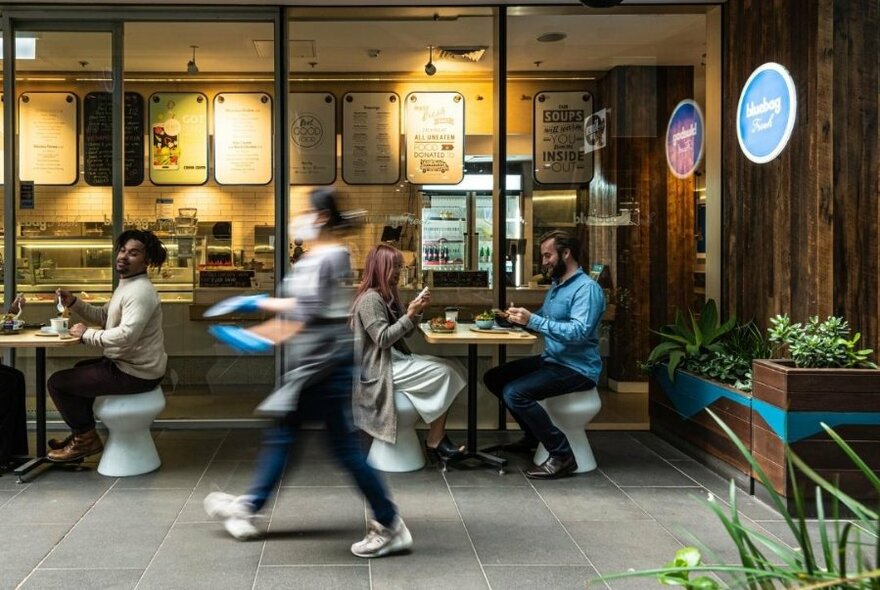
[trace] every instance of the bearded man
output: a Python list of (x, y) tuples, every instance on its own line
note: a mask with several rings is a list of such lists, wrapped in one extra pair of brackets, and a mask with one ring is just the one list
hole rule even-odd
[(542, 354), (513, 361), (486, 371), (484, 382), (489, 390), (503, 401), (522, 429), (524, 437), (504, 448), (511, 451), (534, 452), (539, 441), (550, 455), (544, 463), (526, 472), (527, 477), (535, 479), (554, 479), (571, 475), (578, 467), (567, 437), (553, 423), (538, 401), (572, 392), (593, 389), (598, 381), (603, 363), (598, 350), (600, 321), (605, 311), (605, 298), (602, 288), (585, 273), (579, 262), (580, 241), (574, 236), (558, 229), (540, 237), (541, 262), (550, 273), (553, 282), (541, 308), (533, 313), (524, 308), (511, 305), (506, 312), (508, 321), (543, 335), (545, 346)]

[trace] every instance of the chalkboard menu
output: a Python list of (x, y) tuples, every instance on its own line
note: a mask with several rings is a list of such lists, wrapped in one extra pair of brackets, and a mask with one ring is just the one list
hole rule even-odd
[[(112, 94), (108, 92), (91, 92), (85, 96), (84, 113), (84, 178), (87, 184), (94, 186), (112, 186)], [(138, 93), (126, 92), (124, 106), (124, 157), (125, 163), (124, 186), (137, 186), (144, 182), (144, 139), (145, 133), (144, 122), (145, 114), (143, 97)]]
[(248, 288), (252, 286), (252, 282), (254, 275), (254, 271), (250, 270), (203, 270), (199, 272), (199, 287), (231, 287)]

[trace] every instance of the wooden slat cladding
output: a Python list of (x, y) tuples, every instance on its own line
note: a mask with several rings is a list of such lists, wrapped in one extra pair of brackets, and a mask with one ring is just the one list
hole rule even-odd
[[(880, 242), (877, 229), (880, 222), (880, 169), (878, 128), (879, 56), (877, 0), (777, 0), (771, 3), (754, 0), (729, 0), (724, 8), (723, 168), (723, 255), (725, 270), (723, 309), (744, 318), (754, 317), (763, 328), (776, 313), (787, 313), (800, 322), (812, 315), (843, 314), (862, 335), (864, 346), (880, 350)], [(773, 161), (762, 165), (750, 162), (741, 154), (736, 137), (736, 105), (744, 83), (754, 69), (768, 61), (779, 62), (791, 72), (798, 92), (797, 122), (788, 147)]]
[(835, 223), (834, 260), (834, 312), (845, 316), (862, 335), (865, 346), (880, 350), (880, 312), (880, 272), (877, 267), (880, 256), (880, 173), (878, 167), (880, 148), (880, 126), (878, 122), (878, 97), (880, 89), (880, 4), (875, 0), (835, 0), (834, 5), (833, 59), (834, 63), (833, 108), (834, 115), (833, 134), (833, 167)]
[(634, 202), (640, 210), (640, 225), (617, 227), (616, 261), (617, 265), (616, 287), (626, 289), (631, 293), (630, 310), (617, 315), (613, 331), (609, 376), (618, 381), (645, 380), (637, 365), (647, 358), (651, 348), (650, 329), (671, 322), (674, 307), (686, 309), (693, 291), (693, 268), (695, 259), (693, 180), (678, 180), (667, 171), (664, 146), (665, 125), (674, 107), (680, 100), (693, 97), (693, 70), (689, 67), (626, 66), (612, 69), (599, 84), (604, 106), (610, 107), (608, 147), (602, 153), (601, 176), (615, 195), (618, 203)]

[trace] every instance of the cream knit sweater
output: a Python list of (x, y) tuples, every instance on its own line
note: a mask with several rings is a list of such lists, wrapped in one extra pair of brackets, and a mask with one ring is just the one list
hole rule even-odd
[(94, 306), (77, 299), (70, 309), (92, 324), (100, 325), (104, 329), (88, 328), (82, 336), (83, 343), (102, 348), (105, 357), (111, 359), (124, 373), (143, 379), (155, 379), (164, 376), (167, 360), (164, 344), (162, 309), (157, 291), (145, 273), (130, 278), (121, 279), (109, 302), (101, 307)]

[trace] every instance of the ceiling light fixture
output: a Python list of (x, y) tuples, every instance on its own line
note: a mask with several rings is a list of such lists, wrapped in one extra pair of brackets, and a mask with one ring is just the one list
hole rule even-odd
[(199, 69), (196, 63), (196, 49), (199, 47), (196, 45), (191, 45), (192, 51), (192, 58), (187, 64), (187, 73), (190, 75), (194, 75), (199, 73)]
[(424, 68), (426, 75), (431, 76), (435, 75), (437, 70), (436, 66), (433, 63), (433, 44), (429, 48), (429, 60)]
[(541, 35), (537, 37), (537, 41), (543, 43), (549, 43), (558, 42), (563, 40), (568, 37), (566, 33), (558, 32), (549, 32)]

